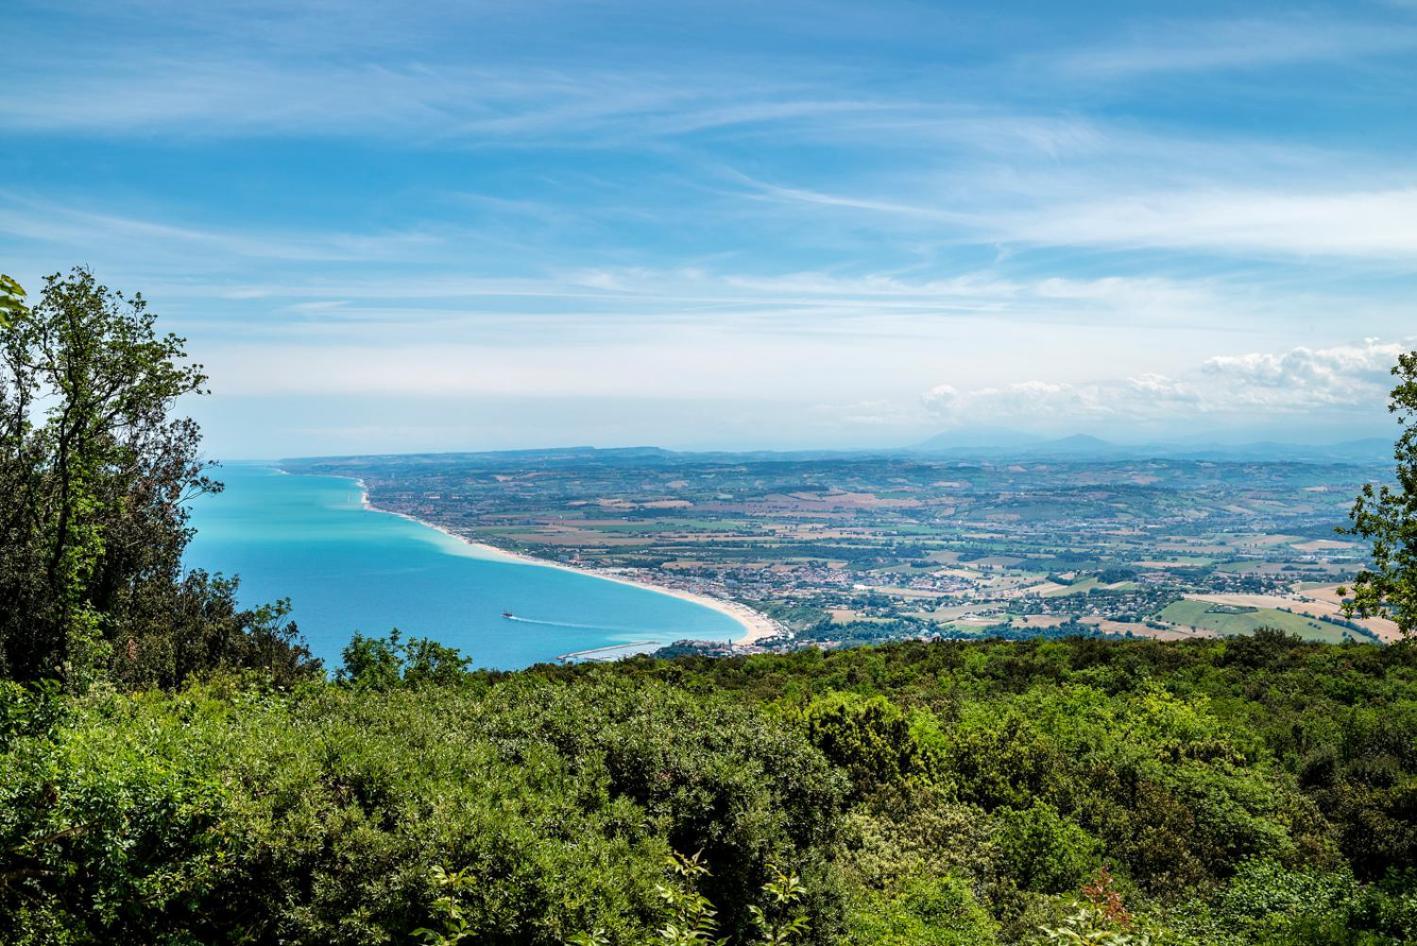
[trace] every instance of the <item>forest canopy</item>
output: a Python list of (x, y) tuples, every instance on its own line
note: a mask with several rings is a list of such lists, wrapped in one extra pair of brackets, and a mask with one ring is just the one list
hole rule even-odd
[(761, 943), (773, 930), (798, 943), (997, 944), (1056, 942), (1218, 944), (1399, 944), (1417, 937), (1417, 666), (1412, 646), (1316, 645), (1268, 634), (1213, 642), (938, 642), (748, 658), (655, 660), (505, 673), (459, 672), (457, 682), (384, 678), (379, 686), (311, 681), (287, 691), (253, 676), (127, 695), (99, 688), (80, 698), (8, 685), (0, 691), (0, 921), (15, 942), (446, 943)]

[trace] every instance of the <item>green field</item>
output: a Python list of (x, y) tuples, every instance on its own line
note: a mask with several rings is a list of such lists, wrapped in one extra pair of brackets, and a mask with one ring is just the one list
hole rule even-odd
[(1212, 630), (1224, 636), (1251, 634), (1259, 628), (1266, 627), (1278, 629), (1310, 641), (1340, 643), (1348, 636), (1342, 628), (1304, 616), (1274, 609), (1256, 608), (1237, 613), (1232, 609), (1202, 601), (1178, 600), (1165, 607), (1157, 616), (1161, 620), (1184, 626)]
[(1139, 586), (1134, 582), (1127, 581), (1108, 584), (1103, 584), (1096, 578), (1089, 577), (1060, 588), (1043, 592), (1041, 597), (1061, 597), (1088, 593), (1093, 590), (1120, 591), (1136, 590)]
[(1221, 563), (1215, 566), (1215, 571), (1226, 573), (1240, 573), (1251, 570), (1265, 563), (1260, 560), (1244, 560), (1246, 561), (1229, 562)]

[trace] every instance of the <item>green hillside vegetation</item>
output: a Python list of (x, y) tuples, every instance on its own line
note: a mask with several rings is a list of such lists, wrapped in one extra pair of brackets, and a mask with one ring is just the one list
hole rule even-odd
[(1203, 601), (1179, 600), (1168, 605), (1156, 616), (1161, 620), (1187, 627), (1194, 627), (1214, 631), (1224, 636), (1251, 634), (1262, 628), (1277, 629), (1305, 640), (1333, 643), (1339, 643), (1354, 636), (1342, 628), (1310, 617), (1272, 608), (1234, 608)]
[[(375, 644), (340, 681), (276, 688), (256, 678), (221, 678), (173, 692), (60, 694), (7, 684), (0, 704), (0, 925), (15, 943), (408, 943), (466, 932), (464, 943), (666, 943), (662, 930), (693, 915), (733, 943), (763, 942), (763, 928), (793, 924), (792, 943), (1006, 944), (1048, 942), (1044, 929), (1085, 925), (1121, 938), (1086, 941), (1222, 944), (1406, 943), (1417, 933), (1417, 656), (1412, 647), (1320, 646), (1269, 633), (1220, 642), (944, 642), (723, 660), (637, 661), (506, 674), (464, 673), (451, 652)], [(669, 869), (675, 854), (695, 858), (705, 873)], [(782, 903), (772, 887), (782, 877), (798, 886)]]

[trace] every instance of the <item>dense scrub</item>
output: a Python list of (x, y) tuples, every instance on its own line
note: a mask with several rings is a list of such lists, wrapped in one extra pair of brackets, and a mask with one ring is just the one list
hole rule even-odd
[[(760, 942), (769, 928), (800, 942), (991, 944), (1046, 941), (1075, 932), (1105, 943), (1303, 944), (1411, 942), (1417, 935), (1417, 663), (1412, 647), (1317, 646), (1269, 636), (1189, 645), (1128, 642), (939, 643), (729, 660), (650, 661), (505, 674), (457, 674), (449, 684), (386, 673), (282, 690), (251, 680), (217, 680), (176, 693), (60, 695), (9, 685), (0, 704), (0, 923), (13, 942), (408, 943), (425, 939), (498, 943), (658, 943), (689, 908), (733, 942)], [(672, 852), (698, 856), (702, 870), (667, 870)]]
[[(566, 686), (526, 677), (497, 685), (367, 691), (314, 684), (293, 694), (215, 684), (175, 694), (99, 695), (54, 701), (6, 691), (4, 749), (0, 770), (0, 925), (19, 942), (408, 942), (412, 930), (429, 925), (441, 867), (464, 872), (463, 911), (480, 943), (559, 943), (578, 931), (602, 929), (617, 942), (631, 941), (653, 926), (661, 911), (655, 888), (669, 850), (699, 851), (716, 868), (704, 892), (721, 906), (725, 929), (737, 930), (777, 862), (819, 878), (842, 798), (841, 780), (799, 735), (747, 710), (711, 705), (665, 687), (610, 680)], [(812, 910), (828, 912), (833, 904), (822, 895)], [(827, 929), (835, 919), (823, 913), (815, 926)]]

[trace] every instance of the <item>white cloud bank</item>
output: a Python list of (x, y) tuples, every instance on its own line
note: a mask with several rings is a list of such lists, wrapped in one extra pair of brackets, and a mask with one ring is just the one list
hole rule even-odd
[(1298, 347), (1279, 353), (1254, 353), (1212, 356), (1182, 378), (1153, 373), (1084, 383), (1070, 383), (1035, 380), (964, 390), (947, 383), (934, 386), (922, 396), (927, 410), (952, 424), (1101, 419), (1147, 421), (1230, 414), (1250, 415), (1299, 414), (1315, 411), (1372, 411), (1384, 402), (1391, 383), (1391, 366), (1413, 344), (1366, 339), (1362, 343), (1317, 349)]

